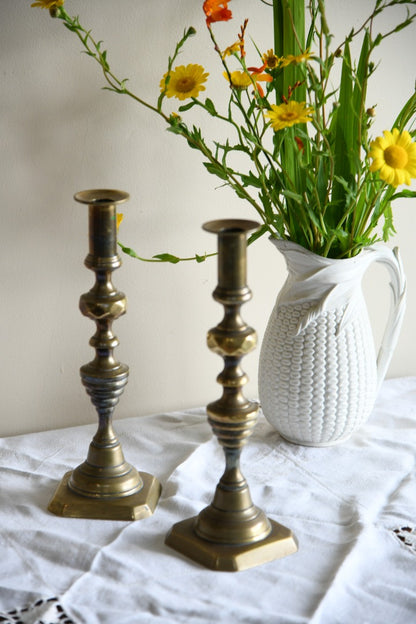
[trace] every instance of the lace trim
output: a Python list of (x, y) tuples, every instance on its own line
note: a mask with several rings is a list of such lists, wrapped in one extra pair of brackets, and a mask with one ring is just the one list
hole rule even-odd
[(57, 597), (46, 599), (40, 599), (33, 604), (19, 609), (15, 609), (5, 612), (0, 612), (0, 623), (7, 624), (77, 624), (65, 612), (63, 608), (59, 603)]
[(398, 529), (393, 529), (393, 532), (402, 543), (407, 547), (416, 555), (416, 528), (406, 527), (396, 528)]

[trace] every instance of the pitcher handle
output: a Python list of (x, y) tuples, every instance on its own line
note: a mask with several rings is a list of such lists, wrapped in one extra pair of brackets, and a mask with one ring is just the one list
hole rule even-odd
[(391, 303), (389, 316), (377, 358), (377, 371), (378, 383), (377, 390), (379, 389), (383, 381), (392, 357), (393, 352), (397, 342), (404, 316), (406, 304), (406, 281), (398, 248), (396, 247), (392, 250), (384, 245), (374, 245), (374, 250), (376, 254), (374, 261), (386, 265), (391, 279), (390, 283), (393, 298)]

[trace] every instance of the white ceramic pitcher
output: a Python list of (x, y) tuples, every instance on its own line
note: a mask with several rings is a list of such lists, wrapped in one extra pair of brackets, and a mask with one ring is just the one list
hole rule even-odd
[[(366, 248), (358, 256), (347, 259), (334, 259), (321, 257), (290, 241), (270, 239), (286, 259), (288, 277), (278, 297), (267, 327), (260, 352), (259, 373), (259, 391), (261, 407), (266, 417), (285, 439), (303, 445), (324, 446), (342, 442), (367, 420), (373, 408), (379, 387), (385, 376), (399, 333), (405, 309), (406, 283), (398, 251), (379, 244)], [(362, 277), (372, 262), (384, 263), (390, 274), (393, 300), (382, 343), (376, 358), (372, 332), (362, 289)]]

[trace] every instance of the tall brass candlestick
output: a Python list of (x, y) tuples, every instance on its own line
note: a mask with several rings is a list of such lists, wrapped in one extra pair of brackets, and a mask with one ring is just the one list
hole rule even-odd
[(294, 553), (297, 549), (296, 540), (289, 529), (267, 518), (263, 511), (253, 504), (247, 483), (240, 469), (240, 454), (256, 423), (259, 404), (248, 400), (243, 396), (242, 387), (247, 383), (247, 377), (240, 365), (241, 358), (255, 348), (257, 339), (256, 332), (243, 321), (240, 314), (241, 305), (251, 299), (251, 292), (246, 282), (246, 234), (258, 228), (259, 223), (243, 220), (219, 220), (207, 223), (203, 226), (205, 230), (218, 235), (218, 284), (213, 294), (214, 299), (223, 305), (225, 312), (223, 320), (207, 334), (207, 344), (211, 350), (224, 358), (224, 368), (216, 380), (223, 386), (223, 396), (207, 406), (208, 420), (225, 452), (225, 471), (218, 484), (212, 503), (196, 516), (175, 524), (166, 538), (166, 543), (183, 554), (209, 568), (221, 571), (239, 571)]
[(90, 445), (86, 461), (73, 470), (65, 474), (48, 507), (50, 511), (60, 516), (120, 520), (136, 520), (152, 515), (157, 504), (161, 489), (159, 482), (151, 475), (138, 471), (125, 460), (121, 445), (113, 429), (112, 422), (113, 412), (128, 380), (129, 368), (114, 357), (114, 349), (120, 343), (112, 330), (113, 321), (126, 312), (126, 296), (114, 288), (112, 281), (112, 272), (121, 266), (121, 260), (117, 252), (116, 206), (130, 198), (126, 192), (100, 189), (78, 192), (74, 200), (89, 206), (89, 253), (85, 260), (85, 265), (95, 272), (96, 281), (91, 290), (80, 297), (80, 309), (83, 314), (96, 322), (96, 332), (89, 342), (96, 352), (94, 360), (80, 368), (82, 382), (97, 411), (99, 420), (98, 429)]

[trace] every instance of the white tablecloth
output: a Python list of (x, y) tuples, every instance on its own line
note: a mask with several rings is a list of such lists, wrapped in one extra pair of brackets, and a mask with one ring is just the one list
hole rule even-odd
[(209, 503), (224, 466), (223, 455), (206, 421), (204, 409), (114, 421), (127, 460), (141, 470), (156, 475), (164, 485), (162, 496), (154, 516), (137, 522), (120, 522), (59, 518), (47, 512), (47, 504), (63, 474), (84, 460), (96, 425), (0, 439), (0, 622), (31, 624), (216, 624), (412, 624), (416, 622), (416, 377), (385, 381), (371, 420), (347, 442), (337, 447), (317, 449), (293, 445), (282, 440), (262, 416), (242, 456), (243, 471), (249, 483), (254, 502), (265, 510), (269, 517), (293, 529), (299, 541), (299, 553), (246, 571), (234, 573), (214, 572), (203, 568), (164, 545), (165, 535), (174, 523), (195, 514)]

